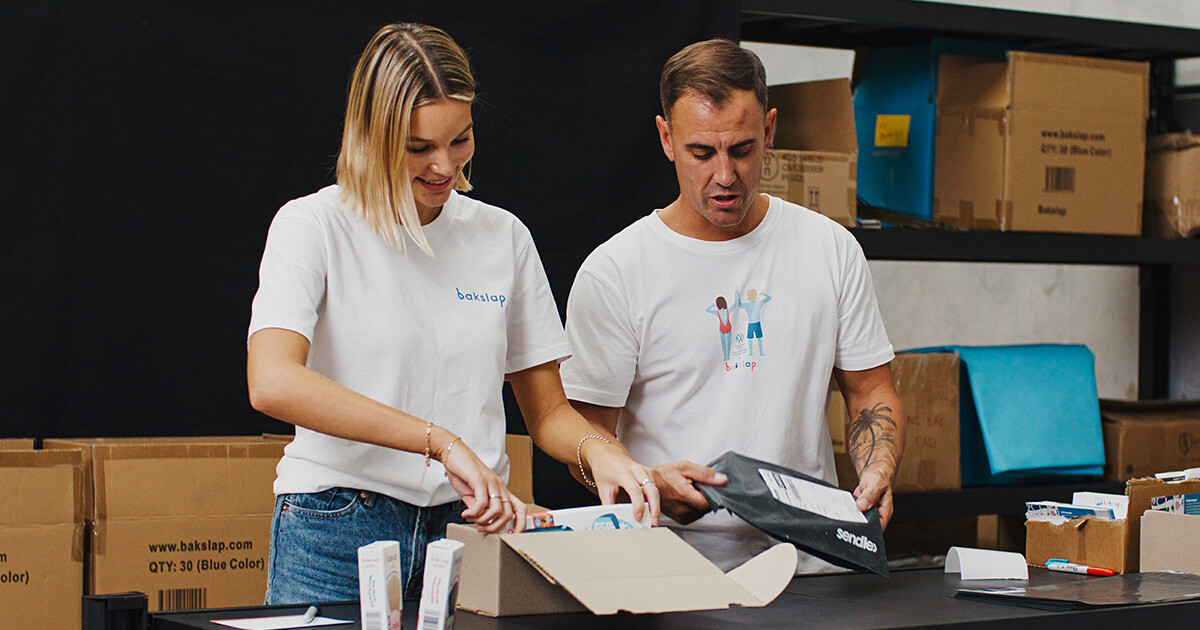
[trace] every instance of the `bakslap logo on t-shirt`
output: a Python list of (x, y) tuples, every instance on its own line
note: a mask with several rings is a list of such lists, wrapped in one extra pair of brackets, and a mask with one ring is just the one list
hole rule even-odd
[(456, 287), (456, 291), (458, 299), (466, 301), (492, 302), (497, 304), (503, 309), (506, 300), (506, 296), (498, 294), (482, 293), (467, 291), (465, 292)]

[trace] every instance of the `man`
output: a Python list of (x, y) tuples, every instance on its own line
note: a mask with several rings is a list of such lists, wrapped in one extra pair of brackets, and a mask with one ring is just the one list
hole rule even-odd
[[(775, 542), (728, 512), (711, 512), (693, 483), (722, 484), (724, 476), (694, 462), (709, 462), (729, 450), (831, 481), (837, 480), (825, 414), (830, 374), (837, 379), (857, 427), (849, 445), (861, 481), (854, 492), (860, 510), (876, 505), (885, 524), (892, 512), (892, 484), (903, 447), (905, 420), (889, 372), (893, 353), (879, 315), (865, 258), (853, 235), (834, 222), (808, 209), (757, 193), (764, 152), (774, 134), (776, 111), (768, 108), (765, 72), (757, 56), (724, 39), (687, 46), (666, 63), (660, 84), (663, 112), (656, 121), (664, 153), (675, 165), (681, 193), (673, 203), (644, 217), (601, 245), (583, 264), (572, 288), (567, 311), (567, 330), (574, 356), (562, 365), (567, 394), (588, 420), (618, 435), (637, 460), (656, 467), (650, 480), (660, 491), (663, 512), (685, 539), (725, 570), (737, 565)], [(752, 287), (771, 287), (772, 354), (754, 356), (750, 339), (735, 341), (728, 357), (711, 342), (712, 320), (705, 310), (715, 295)], [(821, 562), (802, 553), (800, 571), (820, 570)], [(746, 291), (760, 309), (767, 296)]]

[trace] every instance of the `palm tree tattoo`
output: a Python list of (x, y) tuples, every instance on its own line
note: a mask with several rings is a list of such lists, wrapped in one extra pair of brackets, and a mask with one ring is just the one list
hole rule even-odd
[[(862, 462), (860, 469), (865, 469), (870, 462), (875, 450), (877, 443), (890, 444), (896, 444), (894, 433), (885, 426), (885, 422), (894, 430), (897, 425), (888, 414), (892, 412), (891, 408), (886, 406), (882, 403), (876, 403), (871, 409), (862, 409), (857, 417), (850, 425), (849, 434), (850, 453), (853, 460)], [(863, 437), (869, 435), (869, 440)]]

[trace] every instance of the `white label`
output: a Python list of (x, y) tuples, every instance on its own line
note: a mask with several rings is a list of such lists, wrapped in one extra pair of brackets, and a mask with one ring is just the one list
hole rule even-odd
[(867, 519), (856, 506), (855, 499), (851, 493), (840, 489), (826, 486), (773, 471), (759, 468), (759, 472), (775, 499), (788, 505), (832, 519), (849, 522), (866, 523)]

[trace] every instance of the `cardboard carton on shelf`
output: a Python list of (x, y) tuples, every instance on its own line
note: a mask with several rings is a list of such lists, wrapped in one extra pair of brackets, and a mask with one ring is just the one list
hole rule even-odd
[(1006, 60), (944, 55), (939, 63), (933, 218), (959, 227), (1021, 231), (1141, 235), (1149, 72), (1148, 63), (1012, 51)]
[[(908, 420), (904, 452), (894, 485), (896, 492), (913, 492), (960, 489), (961, 485), (960, 467), (959, 410), (960, 363), (957, 353), (900, 353), (892, 362), (893, 378)], [(827, 416), (834, 450), (839, 486), (852, 491), (859, 481), (848, 453), (847, 435), (850, 422), (842, 395), (833, 381)]]
[(40, 451), (5, 448), (0, 454), (0, 548), (0, 609), (6, 611), (5, 619), (0, 620), (0, 628), (75, 628), (81, 625), (80, 603), (83, 592), (84, 541), (82, 453), (78, 450)]
[(1149, 401), (1132, 401), (1102, 400), (1100, 406), (1106, 458), (1105, 478), (1115, 481), (1123, 481), (1133, 478), (1151, 476), (1157, 473), (1200, 467), (1200, 401), (1169, 400)]
[(265, 592), (271, 516), (274, 504), (272, 485), (285, 442), (257, 437), (222, 437), (46, 439), (43, 449), (83, 449), (84, 513), (88, 531), (85, 569), (87, 594), (139, 591), (147, 594), (151, 611), (251, 605), (261, 604)]
[(797, 558), (794, 546), (780, 543), (725, 574), (667, 528), (548, 532), (484, 535), (469, 526), (451, 524), (446, 537), (465, 543), (458, 603), (462, 609), (493, 617), (517, 615), (591, 611), (596, 614), (664, 612), (764, 606), (776, 598), (793, 578)]
[(769, 104), (778, 111), (773, 147), (767, 150), (764, 159), (760, 191), (814, 210), (848, 227), (856, 226), (857, 208), (857, 145), (852, 97), (848, 78), (777, 85), (769, 87)]
[(1140, 555), (1141, 529), (1144, 517), (1154, 498), (1200, 492), (1200, 480), (1168, 482), (1153, 478), (1139, 478), (1127, 481), (1128, 510), (1126, 519), (1104, 519), (1086, 516), (1055, 524), (1048, 521), (1026, 521), (1026, 561), (1033, 566), (1044, 565), (1050, 558), (1060, 558), (1076, 563), (1112, 569), (1120, 573), (1141, 571)]
[(1145, 234), (1169, 238), (1185, 238), (1200, 235), (1200, 137), (1188, 132), (1153, 136), (1148, 140), (1145, 185)]

